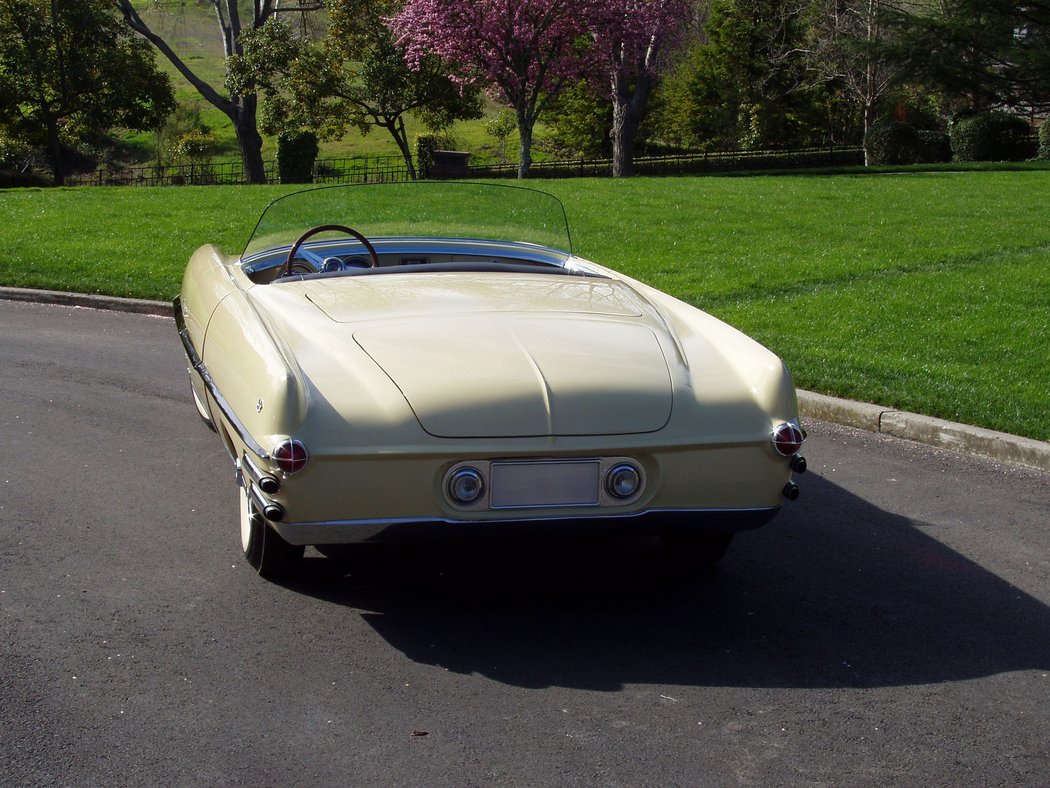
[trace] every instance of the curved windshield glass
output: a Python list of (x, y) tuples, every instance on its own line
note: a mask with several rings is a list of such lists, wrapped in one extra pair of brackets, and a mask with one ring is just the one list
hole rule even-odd
[(411, 183), (366, 184), (315, 188), (285, 196), (272, 202), (263, 213), (241, 257), (246, 259), (265, 251), (289, 246), (308, 229), (322, 225), (337, 224), (349, 226), (370, 239), (416, 237), (451, 239), (477, 239), (535, 244), (571, 254), (571, 241), (563, 206), (558, 199), (547, 193), (515, 186), (454, 182), (417, 182)]

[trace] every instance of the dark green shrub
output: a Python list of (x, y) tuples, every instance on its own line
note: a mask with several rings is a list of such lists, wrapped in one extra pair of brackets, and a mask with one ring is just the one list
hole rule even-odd
[(889, 122), (876, 125), (868, 134), (865, 144), (868, 155), (868, 163), (872, 165), (903, 165), (947, 162), (951, 160), (951, 148), (948, 135), (937, 131), (917, 130), (908, 123), (898, 122)]
[(1044, 160), (1050, 160), (1050, 121), (1044, 120), (1039, 130), (1038, 139), (1038, 158)]
[(988, 161), (1023, 161), (1032, 157), (1035, 152), (1031, 136), (1031, 126), (1023, 119), (1003, 112), (995, 111), (974, 114), (957, 120), (951, 128), (951, 146), (955, 160), (965, 162)]
[(865, 139), (865, 149), (867, 153), (867, 162), (871, 165), (893, 165), (914, 163), (919, 144), (917, 131), (910, 124), (899, 122), (879, 123), (871, 129)]
[(313, 179), (313, 168), (319, 149), (317, 136), (312, 131), (284, 131), (277, 136), (276, 162), (280, 184), (312, 183)]
[(31, 172), (24, 172), (0, 169), (0, 189), (9, 188), (42, 187), (51, 185), (50, 180), (38, 174)]
[(917, 148), (918, 160), (914, 163), (946, 163), (952, 161), (952, 150), (949, 135), (944, 132), (919, 130), (917, 134)]
[(29, 145), (19, 140), (14, 140), (0, 133), (0, 188), (11, 188), (50, 185), (50, 181), (36, 172), (40, 162), (36, 150)]

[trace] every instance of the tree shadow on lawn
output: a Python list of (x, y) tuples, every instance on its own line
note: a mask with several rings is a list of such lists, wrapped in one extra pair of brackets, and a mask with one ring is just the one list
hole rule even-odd
[(561, 686), (613, 692), (628, 684), (817, 688), (860, 688), (949, 682), (1021, 670), (1050, 668), (1050, 608), (920, 531), (912, 521), (885, 512), (820, 477), (807, 477), (804, 501), (790, 505), (766, 528), (739, 535), (722, 563), (711, 571), (692, 574), (671, 570), (656, 539), (487, 542), (413, 547), (365, 545), (348, 548), (334, 558), (308, 558), (303, 577), (290, 586), (296, 591), (356, 610), (393, 647), (413, 660), (522, 687)]

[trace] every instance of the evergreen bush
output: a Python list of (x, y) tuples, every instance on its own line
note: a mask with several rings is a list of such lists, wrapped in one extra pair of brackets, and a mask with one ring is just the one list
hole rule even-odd
[(894, 165), (915, 163), (919, 146), (918, 131), (909, 124), (901, 122), (889, 122), (875, 125), (865, 137), (865, 148), (867, 152), (867, 160), (870, 165)]
[(1038, 158), (1044, 160), (1050, 160), (1050, 121), (1044, 120), (1039, 130), (1038, 139)]
[(992, 161), (1024, 161), (1035, 155), (1031, 138), (1031, 127), (1024, 119), (1004, 112), (994, 111), (973, 114), (959, 119), (951, 126), (951, 147), (955, 161), (965, 162)]
[(940, 131), (920, 130), (917, 133), (917, 146), (918, 160), (914, 163), (946, 163), (952, 161), (952, 151), (949, 134)]
[(317, 135), (310, 131), (298, 130), (281, 132), (277, 137), (276, 162), (280, 184), (312, 183), (314, 166), (319, 150)]

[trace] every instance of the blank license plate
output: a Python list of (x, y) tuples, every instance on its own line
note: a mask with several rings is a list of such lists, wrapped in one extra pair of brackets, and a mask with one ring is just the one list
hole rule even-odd
[(600, 461), (579, 461), (545, 462), (505, 462), (493, 463), (491, 467), (491, 508), (599, 505), (599, 491)]

